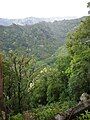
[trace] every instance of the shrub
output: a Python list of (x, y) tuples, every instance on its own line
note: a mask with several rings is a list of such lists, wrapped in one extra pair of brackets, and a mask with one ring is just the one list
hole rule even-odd
[(81, 114), (78, 118), (77, 120), (90, 120), (90, 112), (89, 111), (85, 111), (85, 114)]
[(10, 117), (10, 120), (23, 120), (23, 118), (22, 114), (18, 113), (18, 114)]

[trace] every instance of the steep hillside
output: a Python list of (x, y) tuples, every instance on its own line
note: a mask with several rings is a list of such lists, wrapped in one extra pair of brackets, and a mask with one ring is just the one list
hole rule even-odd
[(0, 26), (0, 49), (4, 51), (12, 50), (16, 50), (17, 49), (21, 54), (21, 52), (25, 52), (31, 55), (33, 55), (33, 54), (39, 59), (44, 59), (50, 57), (51, 55), (55, 53), (55, 52), (59, 47), (65, 43), (65, 39), (68, 32), (72, 31), (80, 23), (81, 19), (76, 19), (74, 20), (70, 20), (56, 21), (52, 23), (50, 22), (44, 22), (38, 23), (34, 25), (28, 25), (22, 26), (14, 24), (10, 26)]

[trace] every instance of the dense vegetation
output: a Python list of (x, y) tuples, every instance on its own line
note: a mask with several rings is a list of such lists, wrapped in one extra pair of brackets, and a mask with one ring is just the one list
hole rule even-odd
[[(70, 31), (74, 27), (78, 24), (77, 20), (73, 21), (68, 21), (49, 23), (43, 23), (37, 24), (33, 26), (23, 26), (13, 25), (8, 27), (0, 26), (0, 32), (2, 35), (0, 39), (3, 45), (4, 60), (3, 72), (4, 78), (4, 98), (5, 104), (9, 110), (8, 116), (11, 116), (10, 120), (21, 120), (23, 116), (21, 115), (25, 111), (29, 111), (34, 120), (48, 120), (53, 118), (58, 112), (62, 112), (75, 105), (79, 100), (79, 98), (83, 92), (90, 94), (90, 15), (84, 19), (77, 28), (68, 34), (67, 39), (65, 44), (66, 33)], [(88, 118), (84, 115), (78, 118), (79, 120), (83, 120), (83, 116), (86, 120), (90, 117), (90, 112), (87, 112)], [(38, 56), (40, 60), (40, 58), (49, 58), (45, 61), (37, 61)], [(26, 48), (27, 50), (32, 49), (26, 53)], [(6, 55), (4, 52), (9, 50)], [(58, 47), (65, 43), (62, 47)], [(36, 54), (35, 57), (31, 54)], [(58, 28), (60, 24), (62, 27)], [(57, 47), (59, 49), (56, 51)], [(22, 53), (20, 52), (22, 48)], [(39, 50), (42, 52), (40, 54)], [(39, 44), (39, 48), (37, 47)]]
[(42, 22), (34, 25), (30, 25), (22, 26), (14, 24), (10, 26), (0, 26), (0, 49), (6, 52), (7, 51), (12, 50), (16, 50), (23, 54), (24, 53), (26, 53), (30, 55), (30, 56), (34, 54), (35, 57), (40, 60), (40, 59), (44, 59), (49, 57), (54, 54), (57, 49), (62, 45), (66, 42), (65, 41), (67, 33), (74, 29), (79, 23), (80, 23), (81, 19), (76, 19), (74, 20), (70, 20), (56, 21), (52, 23)]

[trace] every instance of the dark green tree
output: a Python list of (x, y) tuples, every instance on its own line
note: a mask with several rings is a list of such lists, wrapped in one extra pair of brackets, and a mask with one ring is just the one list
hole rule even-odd
[(70, 65), (70, 66), (67, 71), (68, 71), (69, 75), (69, 91), (71, 96), (73, 96), (72, 98), (76, 99), (75, 100), (79, 99), (80, 95), (84, 92), (90, 93), (90, 86), (89, 88), (90, 84), (90, 16), (88, 16), (85, 21), (83, 21), (79, 27), (75, 30), (76, 31), (72, 33), (68, 36), (67, 47), (72, 58)]
[(4, 88), (6, 99), (6, 103), (10, 108), (11, 109), (15, 112), (22, 112), (22, 110), (24, 110), (28, 109), (28, 97), (29, 93), (28, 91), (30, 82), (33, 80), (30, 78), (34, 71), (34, 67), (35, 61), (34, 59), (29, 57), (28, 59), (28, 57), (24, 55), (20, 56), (16, 53), (11, 52), (10, 54), (9, 52), (9, 58), (8, 56), (4, 63)]

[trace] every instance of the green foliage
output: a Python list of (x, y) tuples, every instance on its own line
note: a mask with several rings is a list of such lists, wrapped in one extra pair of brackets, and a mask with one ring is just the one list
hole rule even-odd
[(68, 38), (67, 45), (67, 47), (72, 58), (70, 65), (70, 67), (68, 67), (67, 72), (69, 76), (69, 85), (68, 85), (70, 96), (73, 95), (72, 99), (78, 100), (81, 94), (84, 92), (90, 93), (90, 87), (89, 89), (90, 82), (89, 78), (90, 74), (90, 39), (89, 41), (90, 37), (90, 16), (88, 16), (85, 21), (82, 22), (80, 26), (81, 27), (78, 27), (76, 31), (72, 33), (71, 34)]
[(54, 118), (54, 113), (52, 109), (50, 107), (47, 109), (42, 110), (44, 111), (40, 110), (39, 111), (38, 113), (37, 111), (37, 120), (47, 120), (52, 118), (53, 116)]
[(47, 99), (48, 103), (55, 102), (53, 101), (58, 101), (59, 99), (65, 91), (67, 82), (67, 78), (65, 78), (65, 77), (62, 73), (57, 70), (54, 69), (53, 72), (52, 70), (50, 76), (48, 76), (47, 81)]
[(40, 79), (42, 80), (36, 80), (36, 83), (35, 81), (34, 86), (30, 89), (30, 93), (31, 99), (30, 97), (31, 100), (31, 104), (32, 102), (33, 107), (37, 107), (39, 104), (44, 105), (46, 104), (46, 83), (45, 79)]
[[(40, 73), (39, 72), (34, 82), (32, 83), (33, 85), (30, 89), (30, 94), (31, 98), (30, 99), (32, 104), (33, 102), (35, 108), (36, 107), (39, 105), (44, 105), (49, 104), (53, 102), (59, 101), (60, 99), (60, 101), (64, 100), (65, 97), (69, 95), (67, 95), (67, 89), (66, 91), (68, 83), (68, 79), (65, 72), (64, 73), (65, 67), (64, 69), (65, 64), (67, 64), (68, 59), (64, 61), (63, 59), (63, 64), (56, 65), (59, 67), (54, 66), (55, 68), (50, 67), (46, 67), (41, 70)], [(59, 66), (60, 65), (62, 66)]]
[(22, 114), (18, 113), (18, 114), (13, 116), (8, 119), (12, 120), (23, 120), (23, 118)]
[(28, 101), (29, 97), (28, 99), (29, 93), (28, 91), (29, 87), (29, 83), (32, 81), (33, 77), (31, 77), (35, 68), (34, 63), (35, 65), (35, 61), (34, 58), (30, 57), (28, 59), (27, 55), (26, 57), (22, 55), (23, 56), (20, 56), (16, 53), (11, 52), (7, 58), (6, 60), (5, 58), (4, 65), (4, 85), (5, 101), (6, 105), (15, 112), (18, 113), (16, 112), (21, 112), (22, 110), (26, 110), (28, 107)]
[(26, 54), (30, 55), (30, 56), (34, 54), (36, 58), (40, 60), (41, 59), (45, 59), (49, 57), (54, 54), (57, 49), (63, 44), (65, 43), (66, 34), (70, 31), (76, 26), (79, 24), (80, 20), (81, 19), (78, 19), (74, 20), (65, 20), (57, 22), (51, 23), (42, 22), (34, 25), (28, 26), (27, 25), (25, 26), (16, 25), (14, 24), (10, 26), (0, 26), (0, 35), (1, 39), (0, 44), (0, 49), (6, 52), (10, 50), (17, 50), (21, 54), (28, 53)]
[[(4, 77), (4, 86), (5, 104), (11, 109), (12, 113), (17, 114), (17, 115), (11, 117), (12, 120), (22, 120), (22, 115), (16, 113), (21, 113), (24, 111), (31, 110), (31, 112), (35, 113), (36, 120), (44, 120), (53, 119), (54, 115), (55, 115), (59, 112), (63, 112), (69, 108), (75, 105), (81, 94), (84, 92), (90, 93), (90, 37), (90, 16), (88, 16), (81, 24), (77, 29), (68, 35), (67, 41), (66, 45), (60, 47), (60, 45), (64, 43), (62, 41), (66, 38), (66, 33), (70, 31), (74, 27), (78, 24), (78, 20), (72, 21), (74, 20), (68, 21), (70, 20), (59, 22), (56, 21), (52, 23), (41, 23), (31, 26), (25, 26), (13, 25), (6, 27), (0, 27), (0, 35), (2, 32), (2, 41), (5, 47), (6, 48), (1, 48), (2, 50), (9, 51), (8, 55), (5, 54), (4, 66), (3, 67), (4, 73), (3, 71)], [(38, 62), (32, 55), (33, 54), (38, 58)], [(45, 61), (41, 61), (42, 58)], [(15, 53), (12, 51), (15, 50)], [(67, 49), (66, 47), (67, 44)], [(79, 118), (80, 119), (83, 117)]]
[(56, 114), (61, 111), (58, 103), (56, 104), (52, 104), (48, 106), (47, 104), (47, 106), (36, 109), (34, 111), (36, 115), (36, 120), (47, 120), (52, 119), (55, 115)]
[(34, 112), (36, 116), (36, 120), (49, 120), (50, 118), (50, 120), (54, 119), (55, 115), (57, 115), (59, 113), (65, 112), (67, 109), (75, 105), (76, 104), (72, 101), (68, 101), (70, 102), (65, 101), (65, 102), (60, 103), (62, 102), (56, 102), (49, 104), (51, 105), (42, 106), (38, 107), (38, 108), (33, 110), (33, 112)]
[(77, 120), (90, 120), (90, 112), (89, 111), (85, 111), (85, 114), (81, 114), (81, 116), (79, 116)]
[(89, 16), (83, 21), (82, 22), (80, 25), (75, 31), (68, 35), (67, 42), (67, 46), (68, 50), (73, 57), (74, 55), (75, 54), (79, 54), (83, 51), (89, 48), (90, 46), (90, 39), (89, 41), (90, 35), (90, 16)]

